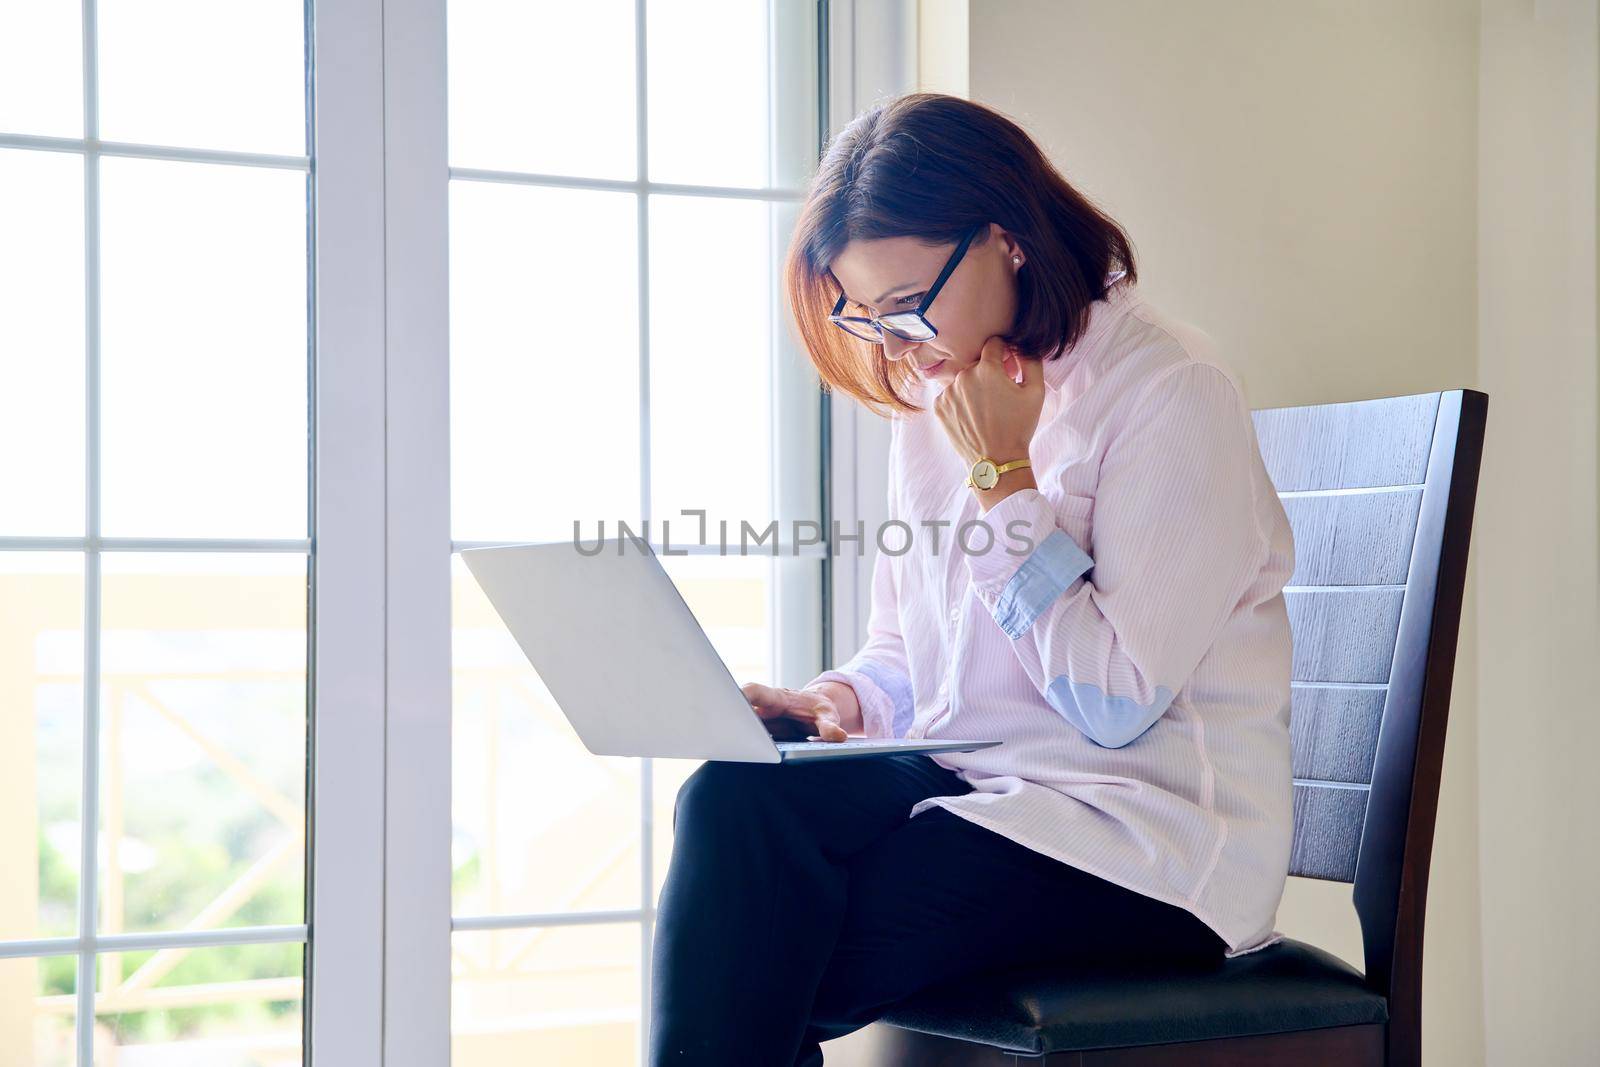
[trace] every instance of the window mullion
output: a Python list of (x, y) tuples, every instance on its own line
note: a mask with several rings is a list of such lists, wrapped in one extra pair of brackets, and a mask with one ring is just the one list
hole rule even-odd
[[(640, 422), (640, 522), (651, 518), (652, 478), (650, 398), (650, 236), (648, 44), (648, 0), (635, 0), (635, 135), (637, 195), (637, 274)], [(640, 987), (639, 1063), (647, 1063), (650, 1022), (650, 982), (655, 906), (653, 887), (653, 760), (644, 756), (640, 760)]]
[(386, 491), (386, 695), (384, 1067), (434, 1067), (450, 1062), (451, 763), (452, 635), (449, 456), (448, 203), (445, 0), (385, 0), (383, 7)]
[(384, 1022), (385, 748), (385, 410), (375, 399), (384, 397), (385, 371), (383, 55), (372, 43), (383, 38), (382, 7), (362, 0), (316, 0), (311, 39), (313, 82), (312, 284), (315, 315), (314, 351), (312, 529), (317, 533), (311, 563), (311, 851), (305, 1057), (310, 1067), (383, 1067)]
[[(81, 849), (79, 868), (79, 947), (76, 972), (76, 1056), (80, 1067), (89, 1067), (94, 1061), (94, 1003), (97, 967), (94, 945), (97, 923), (100, 870), (98, 858), (101, 611), (101, 556), (92, 544), (100, 537), (100, 340), (99, 157), (92, 147), (84, 153), (84, 236), (85, 328), (86, 533), (91, 545), (84, 555), (84, 647), (81, 799), (79, 824)], [(84, 138), (91, 147), (98, 137), (98, 53), (96, 0), (81, 0)]]

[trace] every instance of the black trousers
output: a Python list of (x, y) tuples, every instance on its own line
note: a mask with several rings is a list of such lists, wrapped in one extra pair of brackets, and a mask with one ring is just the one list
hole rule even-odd
[(1221, 937), (1187, 911), (1121, 887), (1011, 841), (937, 806), (909, 819), (908, 810), (921, 798), (968, 793), (970, 785), (926, 756), (911, 754), (785, 765), (706, 762), (679, 789), (674, 813), (675, 841), (660, 900), (652, 969), (650, 1067), (816, 1067), (823, 1062), (819, 1043), (866, 1026), (898, 1001), (925, 987), (980, 971), (1042, 961), (1094, 958), (1219, 958), (1226, 949)]

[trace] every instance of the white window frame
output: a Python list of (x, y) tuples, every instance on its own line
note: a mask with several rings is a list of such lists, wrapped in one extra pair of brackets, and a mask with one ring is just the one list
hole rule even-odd
[(80, 0), (83, 130), (79, 138), (0, 133), (0, 147), (71, 154), (83, 157), (85, 338), (85, 536), (0, 536), (0, 551), (71, 551), (83, 553), (83, 652), (77, 932), (74, 936), (0, 941), (0, 959), (76, 956), (74, 1035), (77, 1062), (86, 1066), (93, 1062), (95, 1005), (99, 955), (123, 951), (309, 942), (308, 923), (182, 931), (174, 930), (107, 934), (98, 929), (101, 872), (97, 846), (102, 805), (100, 775), (101, 731), (102, 561), (104, 552), (262, 552), (314, 557), (314, 540), (303, 538), (106, 537), (101, 534), (101, 431), (100, 161), (108, 156), (290, 170), (306, 173), (312, 169), (310, 156), (183, 148), (101, 140), (99, 118), (97, 0)]
[[(445, 0), (316, 0), (308, 43), (315, 58), (313, 272), (315, 290), (314, 485), (311, 881), (306, 1057), (312, 1067), (438, 1067), (450, 1057), (451, 618), (449, 509), (448, 286)], [(915, 1), (817, 0), (826, 27), (826, 89), (832, 130), (876, 97), (907, 90), (915, 82)], [(826, 464), (831, 518), (849, 531), (860, 518), (870, 532), (884, 516), (887, 424), (837, 396), (828, 407), (832, 436)], [(847, 554), (832, 559), (829, 626), (835, 659), (850, 654), (865, 633), (871, 544), (863, 559)], [(649, 777), (644, 770), (644, 818), (648, 820)]]

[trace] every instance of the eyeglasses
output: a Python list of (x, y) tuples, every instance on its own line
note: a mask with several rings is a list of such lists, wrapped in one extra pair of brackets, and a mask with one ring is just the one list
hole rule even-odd
[(882, 342), (884, 330), (904, 340), (915, 342), (927, 341), (937, 335), (937, 329), (924, 317), (926, 312), (976, 236), (988, 224), (979, 222), (964, 236), (944, 266), (933, 285), (926, 293), (915, 310), (900, 311), (880, 316), (847, 316), (840, 314), (848, 300), (842, 291), (829, 317), (830, 321), (854, 336), (875, 343)]

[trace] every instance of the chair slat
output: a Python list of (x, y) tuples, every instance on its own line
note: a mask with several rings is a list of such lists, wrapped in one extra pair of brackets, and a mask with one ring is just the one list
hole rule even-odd
[(1270, 477), (1279, 492), (1419, 484), (1424, 482), (1439, 400), (1438, 392), (1345, 403), (1257, 410), (1252, 412), (1262, 456)]
[(1320, 496), (1285, 496), (1282, 500), (1294, 537), (1295, 570), (1288, 581), (1288, 585), (1337, 585), (1404, 584), (1406, 577), (1421, 499), (1421, 489), (1413, 489)]
[(1404, 588), (1364, 588), (1285, 591), (1284, 595), (1293, 637), (1292, 679), (1296, 681), (1386, 683), (1392, 663)]
[(1304, 785), (1297, 784), (1293, 788), (1293, 837), (1289, 874), (1329, 880), (1353, 881), (1368, 796), (1367, 789)]
[(1317, 687), (1293, 687), (1291, 694), (1291, 713), (1292, 773), (1294, 778), (1347, 783), (1370, 784), (1386, 693), (1384, 688)]

